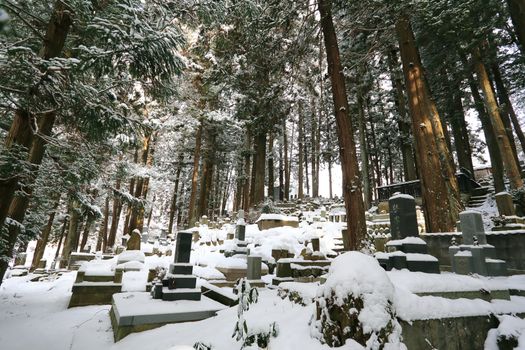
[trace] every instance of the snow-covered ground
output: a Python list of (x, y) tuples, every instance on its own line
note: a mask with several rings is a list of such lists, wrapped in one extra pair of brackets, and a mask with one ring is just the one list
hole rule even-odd
[[(110, 305), (67, 308), (76, 272), (69, 272), (53, 280), (30, 282), (31, 276), (7, 278), (0, 287), (0, 349), (19, 350), (33, 349), (76, 350), (84, 349), (171, 350), (176, 346), (192, 346), (197, 342), (212, 345), (214, 350), (227, 349), (241, 349), (241, 343), (232, 337), (237, 319), (237, 307), (220, 311), (216, 317), (198, 322), (168, 325), (152, 330), (130, 335), (115, 344), (109, 317)], [(381, 272), (383, 286), (376, 286), (371, 271), (363, 271), (362, 266), (350, 266), (355, 272), (343, 271), (349, 264), (341, 262), (332, 266), (330, 273), (343, 276), (356, 280), (344, 290), (363, 289), (361, 276), (369, 276), (366, 280), (370, 285), (366, 292), (373, 294), (374, 290), (388, 291), (388, 299), (392, 301), (397, 316), (405, 320), (497, 313), (514, 313), (525, 312), (525, 297), (511, 297), (511, 301), (501, 300), (486, 301), (462, 299), (452, 300), (431, 296), (419, 296), (413, 293), (508, 289), (525, 289), (525, 276), (491, 278), (476, 276), (461, 276), (446, 272), (440, 275), (399, 271)], [(278, 336), (270, 340), (270, 349), (296, 349), (307, 350), (330, 349), (314, 336), (319, 332), (314, 328), (315, 308), (314, 298), (320, 296), (327, 287), (314, 283), (294, 283), (283, 283), (283, 287), (303, 296), (304, 306), (280, 298), (278, 290), (262, 290), (259, 299), (244, 315), (250, 329), (267, 329), (274, 321), (278, 328)], [(340, 236), (341, 223), (317, 222), (311, 225), (301, 222), (299, 228), (284, 227), (267, 230), (263, 233), (254, 225), (247, 225), (246, 238), (252, 253), (271, 261), (271, 249), (286, 249), (298, 256), (305, 247), (304, 242), (314, 237), (322, 237), (319, 248), (323, 254), (331, 253), (336, 241)], [(194, 244), (191, 261), (195, 265), (194, 272), (199, 278), (199, 285), (205, 283), (203, 279), (221, 279), (225, 276), (215, 267), (246, 267), (246, 260), (238, 258), (226, 258), (219, 250), (233, 245), (232, 241), (226, 241), (223, 246), (212, 244), (224, 239), (231, 226), (216, 231), (203, 226), (200, 231), (201, 241)], [(123, 291), (144, 291), (148, 269), (158, 267), (167, 268), (173, 260), (173, 256), (153, 256), (145, 257), (144, 268), (140, 271), (125, 272), (123, 279)], [(486, 347), (490, 350), (496, 336), (503, 334), (522, 334), (525, 328), (522, 320), (508, 316), (500, 329), (490, 331)], [(117, 258), (109, 260), (91, 262), (83, 269), (110, 270), (117, 265)], [(349, 340), (341, 349), (362, 349), (361, 345)], [(53, 258), (54, 253), (51, 247), (44, 256)], [(143, 250), (148, 252), (153, 247), (146, 243)], [(272, 276), (264, 276), (264, 280), (269, 282)], [(162, 249), (174, 249), (172, 245)], [(26, 266), (30, 264), (30, 252)], [(334, 291), (341, 286), (333, 285)]]

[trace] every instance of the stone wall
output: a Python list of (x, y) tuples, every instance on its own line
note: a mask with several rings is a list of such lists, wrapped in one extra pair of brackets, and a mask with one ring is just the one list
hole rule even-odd
[[(487, 243), (495, 246), (497, 259), (505, 260), (510, 273), (514, 274), (519, 273), (525, 273), (525, 230), (516, 230), (514, 231), (486, 232)], [(451, 266), (448, 252), (448, 248), (453, 237), (455, 238), (458, 245), (462, 243), (461, 232), (452, 232), (450, 233), (439, 233), (421, 234), (420, 237), (426, 241), (430, 254), (438, 258), (440, 265)]]

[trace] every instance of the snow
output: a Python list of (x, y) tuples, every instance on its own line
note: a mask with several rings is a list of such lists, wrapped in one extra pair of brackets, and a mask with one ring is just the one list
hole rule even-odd
[(261, 214), (261, 215), (256, 222), (267, 220), (286, 221), (291, 221), (298, 222), (298, 218), (294, 216), (288, 216), (280, 214)]
[(129, 262), (122, 263), (117, 265), (116, 268), (125, 270), (130, 269), (137, 269), (139, 270), (144, 268), (144, 264), (143, 262), (135, 261), (127, 261)]
[(388, 244), (385, 245), (389, 246), (407, 244), (415, 244), (426, 245), (426, 242), (422, 239), (418, 237), (406, 237), (406, 238), (399, 240), (392, 240), (386, 243)]
[(318, 291), (318, 297), (330, 298), (331, 294), (334, 293), (336, 304), (343, 305), (346, 298), (350, 295), (363, 298), (363, 309), (360, 313), (359, 318), (363, 326), (363, 330), (367, 333), (378, 331), (385, 327), (390, 320), (390, 316), (387, 311), (389, 302), (392, 302), (394, 298), (394, 286), (388, 277), (385, 271), (374, 258), (358, 252), (349, 252), (339, 256), (333, 260), (325, 284), (320, 287)]
[(389, 200), (394, 199), (401, 198), (405, 199), (409, 199), (414, 200), (414, 197), (410, 195), (406, 194), (399, 193), (395, 193), (392, 197), (389, 198)]
[(498, 338), (508, 338), (506, 339), (515, 338), (518, 342), (516, 349), (521, 349), (525, 348), (525, 320), (518, 317), (507, 315), (500, 315), (502, 316), (497, 316), (500, 323), (496, 329), (491, 329), (488, 334), (485, 342), (484, 346), (486, 350), (499, 350), (497, 342)]
[(129, 251), (125, 251), (121, 253), (118, 257), (118, 264), (119, 264), (130, 261), (135, 261), (144, 262), (145, 260), (145, 256), (143, 252), (141, 251), (135, 250), (131, 250)]

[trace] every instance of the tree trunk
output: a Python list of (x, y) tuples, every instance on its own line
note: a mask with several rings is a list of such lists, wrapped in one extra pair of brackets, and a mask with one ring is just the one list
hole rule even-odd
[(366, 126), (364, 109), (363, 102), (363, 92), (361, 88), (358, 88), (357, 97), (358, 121), (359, 135), (360, 153), (362, 172), (363, 186), (364, 206), (365, 210), (369, 209), (371, 205), (370, 198), (371, 200), (371, 188), (369, 172), (368, 163), (368, 154), (366, 138), (366, 133), (365, 128)]
[(42, 258), (44, 254), (47, 243), (48, 245), (49, 236), (52, 230), (54, 219), (56, 215), (56, 211), (60, 203), (60, 197), (59, 197), (52, 209), (49, 215), (47, 223), (43, 229), (40, 237), (37, 242), (33, 256), (32, 263), (31, 262), (30, 272), (37, 268), (39, 262)]
[(495, 191), (497, 193), (505, 191), (503, 163), (499, 147), (494, 130), (490, 121), (490, 118), (487, 113), (484, 106), (483, 100), (479, 92), (474, 79), (470, 74), (468, 78), (470, 88), (474, 102), (475, 109), (477, 110), (478, 116), (481, 122), (484, 133), (487, 146), (488, 147), (491, 164), (491, 169)]
[(177, 205), (177, 197), (179, 185), (181, 171), (183, 166), (184, 155), (181, 151), (181, 153), (179, 153), (178, 162), (176, 173), (176, 175), (170, 208), (169, 217), (168, 234), (172, 234), (173, 232), (173, 227), (174, 221)]
[(303, 114), (304, 112), (302, 108), (301, 109), (302, 105), (299, 101), (298, 130), (298, 189), (297, 193), (299, 200), (304, 198), (303, 186), (304, 180), (304, 143), (303, 145), (304, 137), (304, 131)]
[(413, 151), (412, 143), (410, 140), (410, 120), (406, 108), (406, 103), (401, 74), (398, 74), (398, 57), (395, 50), (390, 50), (389, 57), (390, 76), (394, 90), (395, 97), (394, 102), (399, 114), (398, 122), (398, 126), (401, 137), (400, 140), (400, 145), (403, 161), (403, 165), (404, 181), (412, 181), (417, 179), (417, 174), (415, 166), (415, 161)]
[(255, 162), (254, 167), (255, 171), (254, 194), (254, 200), (251, 205), (258, 205), (264, 201), (265, 170), (266, 164), (266, 131), (260, 129), (256, 135), (255, 150)]
[(447, 73), (445, 73), (445, 78), (451, 88), (447, 95), (447, 103), (448, 119), (451, 125), (454, 139), (454, 143), (459, 166), (469, 171), (472, 177), (474, 174), (470, 144), (467, 125), (465, 119), (464, 111), (461, 99), (461, 90), (458, 82), (453, 77), (449, 77)]
[(503, 81), (499, 67), (496, 63), (492, 63), (492, 69), (493, 75), (501, 105), (504, 113), (509, 116), (521, 146), (522, 151), (525, 152), (525, 136), (523, 132), (509, 96), (508, 91)]
[(511, 18), (514, 28), (514, 30), (520, 44), (520, 48), (524, 56), (525, 54), (525, 0), (507, 0), (508, 5)]
[[(62, 243), (65, 237), (66, 229), (68, 227), (69, 219), (70, 218), (66, 217), (63, 222), (59, 240), (57, 245), (57, 249), (55, 253), (54, 261), (56, 265), (56, 263), (60, 255), (60, 251)], [(52, 267), (55, 268), (55, 266)]]
[(244, 174), (243, 197), (243, 201), (242, 208), (247, 212), (249, 208), (250, 202), (250, 195), (251, 175), (251, 171), (250, 166), (251, 162), (250, 160), (252, 151), (251, 150), (251, 145), (252, 139), (251, 132), (250, 128), (247, 128), (246, 137), (246, 143), (244, 155)]
[(190, 198), (188, 210), (188, 226), (193, 227), (196, 221), (194, 217), (195, 213), (195, 204), (197, 196), (197, 192), (199, 173), (199, 169), (200, 155), (202, 140), (203, 122), (201, 121), (197, 130), (195, 138), (196, 139), (195, 146), (193, 164), (192, 186), (191, 189)]
[[(62, 1), (57, 1), (54, 6), (53, 12), (47, 26), (44, 42), (39, 54), (43, 58), (47, 60), (60, 55), (62, 50), (72, 22), (71, 13)], [(27, 148), (31, 141), (28, 131), (31, 131), (30, 126), (29, 113), (26, 111), (17, 111), (15, 115), (10, 134), (7, 139), (6, 149), (9, 149), (16, 143)], [(14, 195), (18, 185), (16, 177), (9, 178), (0, 182), (0, 231), (3, 229), (8, 212), (13, 203)], [(9, 259), (12, 255), (13, 248), (18, 235), (18, 230), (10, 230), (8, 241), (4, 248), (0, 252), (0, 285), (7, 270)], [(29, 162), (33, 163), (32, 159), (40, 159), (36, 164), (40, 164), (44, 152), (43, 148), (44, 142), (39, 136), (36, 140), (37, 146), (32, 157), (30, 150)], [(44, 127), (51, 132), (55, 118), (54, 112), (47, 112), (41, 118), (44, 123)], [(39, 131), (46, 136), (45, 131)]]
[[(93, 223), (95, 219), (92, 215), (88, 215), (86, 221), (83, 232), (80, 247), (80, 251), (84, 251), (89, 237)], [(107, 222), (106, 224), (106, 232), (107, 230)]]
[[(120, 198), (115, 194), (113, 200), (112, 219), (109, 234), (107, 240), (106, 246), (103, 248), (103, 252), (106, 252), (108, 248), (112, 249), (115, 243), (115, 240), (118, 227), (122, 210), (122, 202)], [(117, 177), (115, 188), (116, 190), (120, 190), (121, 184), (121, 179)]]
[(284, 199), (284, 192), (285, 184), (284, 180), (285, 176), (284, 176), (286, 165), (284, 161), (285, 154), (286, 152), (283, 153), (283, 149), (286, 150), (286, 149), (283, 145), (283, 141), (284, 135), (280, 138), (279, 143), (279, 197), (279, 201), (283, 201)]
[(406, 88), (409, 98), (409, 105), (412, 118), (412, 127), (416, 145), (418, 167), (420, 175), (423, 202), (427, 227), (427, 232), (449, 232), (454, 231), (461, 206), (457, 190), (457, 181), (454, 173), (450, 174), (450, 161), (439, 119), (435, 106), (430, 97), (423, 73), (421, 62), (410, 23), (406, 16), (402, 16), (396, 23), (396, 30), (398, 37), (405, 78)]
[(496, 100), (489, 79), (485, 66), (482, 61), (480, 56), (479, 49), (475, 49), (473, 53), (474, 67), (478, 79), (478, 83), (483, 93), (483, 100), (496, 136), (504, 166), (504, 167), (512, 189), (518, 189), (524, 186), (522, 181), (518, 166), (514, 157), (512, 149), (503, 123), (501, 118)]
[[(286, 119), (284, 119), (283, 124), (283, 134), (284, 168), (284, 199), (289, 200), (290, 198), (290, 168), (291, 146), (290, 149), (290, 153), (288, 147), (288, 134), (286, 124)], [(290, 154), (290, 158), (289, 155)]]
[(357, 160), (356, 149), (353, 137), (354, 133), (349, 117), (349, 109), (346, 91), (344, 74), (340, 59), (338, 44), (332, 18), (331, 7), (331, 1), (327, 0), (319, 0), (318, 5), (321, 18), (321, 25), (323, 34), (327, 57), (328, 70), (332, 85), (332, 91), (336, 120), (343, 181), (343, 195), (345, 200), (345, 204), (347, 217), (347, 226), (345, 243), (345, 248), (351, 250), (356, 250), (360, 249), (366, 233), (366, 226), (361, 186), (360, 173)]
[(106, 250), (108, 241), (108, 235), (109, 213), (109, 201), (110, 203), (109, 195), (107, 195), (105, 200), (104, 215), (103, 221), (101, 226), (99, 229), (96, 246), (96, 252), (100, 251), (104, 252)]
[(64, 245), (61, 256), (60, 263), (60, 268), (66, 268), (68, 264), (69, 259), (72, 252), (76, 250), (76, 245), (78, 241), (78, 231), (80, 216), (80, 209), (78, 201), (75, 199), (70, 199), (69, 210), (69, 226), (67, 236), (65, 240)]
[(268, 185), (267, 196), (273, 200), (277, 200), (274, 197), (274, 181), (275, 183), (274, 174), (274, 137), (273, 132), (270, 131), (268, 141)]

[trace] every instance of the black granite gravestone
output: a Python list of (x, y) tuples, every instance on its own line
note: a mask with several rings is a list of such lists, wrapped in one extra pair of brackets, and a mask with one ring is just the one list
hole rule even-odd
[(419, 236), (415, 203), (415, 199), (411, 196), (402, 194), (396, 194), (389, 199), (390, 228), (392, 239), (396, 240), (403, 239), (410, 236), (417, 237)]
[(193, 235), (192, 232), (185, 231), (177, 232), (174, 260), (175, 263), (189, 263), (190, 261), (191, 248)]

